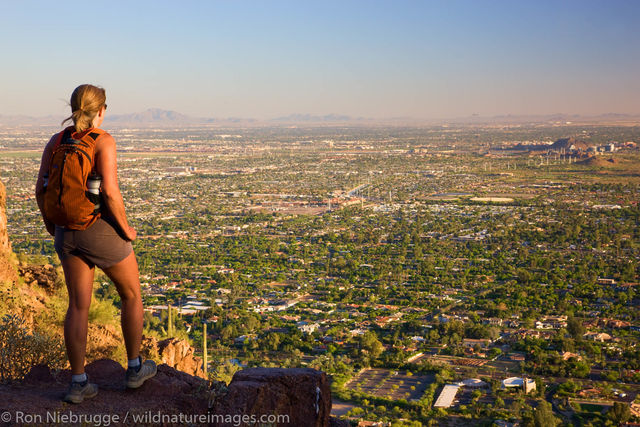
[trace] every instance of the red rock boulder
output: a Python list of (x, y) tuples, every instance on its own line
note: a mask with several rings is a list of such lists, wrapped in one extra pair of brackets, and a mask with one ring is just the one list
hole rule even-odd
[[(326, 373), (309, 368), (248, 368), (236, 373), (228, 387), (227, 393), (223, 396), (216, 398), (210, 412), (230, 417), (234, 415), (244, 415), (248, 426), (254, 419), (260, 424), (260, 416), (271, 417), (280, 415), (281, 419), (263, 418), (261, 422), (276, 426), (295, 426), (316, 427), (329, 426), (329, 420), (331, 408), (331, 394), (328, 380)], [(221, 426), (231, 426), (237, 419), (226, 422), (220, 422), (214, 425)]]

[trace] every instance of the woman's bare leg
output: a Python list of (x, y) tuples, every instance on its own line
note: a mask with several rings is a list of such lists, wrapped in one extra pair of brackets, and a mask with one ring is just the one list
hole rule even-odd
[(69, 361), (72, 369), (72, 374), (80, 374), (84, 373), (84, 366), (86, 350), (88, 323), (88, 315), (91, 302), (94, 273), (94, 268), (90, 266), (81, 258), (74, 256), (67, 256), (62, 262), (69, 299), (69, 304), (64, 323), (64, 330), (65, 344)]
[(137, 261), (133, 252), (123, 260), (115, 265), (103, 270), (114, 283), (120, 296), (122, 305), (121, 310), (121, 323), (128, 359), (134, 359), (138, 357), (141, 345), (143, 325), (143, 308), (141, 296), (138, 267)]

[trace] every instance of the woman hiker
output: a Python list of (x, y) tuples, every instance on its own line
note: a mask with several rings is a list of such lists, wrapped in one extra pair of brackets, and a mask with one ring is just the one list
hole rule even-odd
[(71, 403), (79, 403), (98, 394), (97, 385), (89, 382), (84, 369), (88, 326), (88, 318), (95, 267), (101, 268), (114, 283), (121, 299), (121, 323), (128, 360), (125, 379), (127, 388), (137, 388), (156, 374), (156, 364), (151, 360), (142, 361), (140, 354), (143, 324), (143, 309), (137, 263), (131, 243), (136, 237), (136, 231), (128, 224), (122, 197), (117, 180), (116, 143), (112, 136), (100, 128), (107, 108), (105, 89), (85, 84), (74, 89), (70, 101), (72, 115), (63, 122), (73, 121), (73, 125), (54, 135), (45, 147), (36, 184), (36, 197), (47, 231), (55, 237), (55, 248), (63, 267), (69, 298), (69, 304), (64, 323), (65, 344), (72, 372), (72, 381), (64, 400)]

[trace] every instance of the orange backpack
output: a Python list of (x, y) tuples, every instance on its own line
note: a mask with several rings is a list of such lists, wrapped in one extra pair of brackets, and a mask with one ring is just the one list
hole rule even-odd
[(55, 224), (69, 229), (80, 230), (86, 229), (100, 217), (100, 196), (89, 193), (87, 187), (87, 181), (94, 168), (94, 161), (95, 147), (97, 139), (106, 132), (97, 128), (91, 128), (80, 133), (72, 132), (74, 128), (70, 127), (59, 133), (53, 148), (48, 171), (48, 178), (45, 174), (44, 205), (44, 212), (47, 218)]

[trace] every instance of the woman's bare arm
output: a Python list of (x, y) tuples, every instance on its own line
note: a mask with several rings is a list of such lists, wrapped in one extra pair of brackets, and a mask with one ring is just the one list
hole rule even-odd
[(135, 240), (137, 232), (129, 225), (126, 216), (123, 199), (119, 187), (117, 177), (116, 142), (110, 134), (105, 134), (99, 138), (96, 146), (95, 165), (96, 171), (102, 178), (102, 193), (104, 204), (119, 226), (124, 237), (128, 240)]
[(41, 163), (37, 178), (35, 192), (36, 200), (42, 216), (46, 228), (50, 235), (55, 236), (55, 224), (49, 221), (44, 214), (44, 175), (47, 173), (55, 141), (55, 134), (47, 144), (43, 152)]

